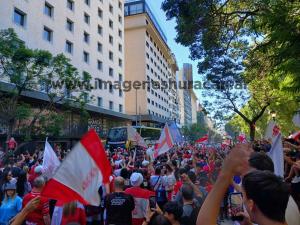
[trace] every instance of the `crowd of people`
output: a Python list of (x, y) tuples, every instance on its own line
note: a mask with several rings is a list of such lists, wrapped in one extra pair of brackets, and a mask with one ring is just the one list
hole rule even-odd
[[(248, 225), (256, 223), (260, 225), (277, 224), (300, 225), (300, 162), (300, 139), (291, 141), (287, 139), (284, 143), (285, 159), (285, 179), (274, 174), (274, 163), (266, 153), (270, 147), (266, 144), (237, 144), (233, 147), (216, 145), (212, 146), (186, 143), (182, 145), (177, 145), (161, 156), (154, 158), (154, 150), (150, 145), (147, 150), (134, 147), (130, 149), (117, 148), (111, 150), (107, 149), (106, 153), (111, 163), (112, 170), (109, 184), (103, 184), (95, 194), (99, 194), (102, 202), (99, 206), (83, 205), (77, 201), (64, 203), (57, 199), (48, 199), (40, 194), (47, 182), (43, 174), (43, 151), (27, 152), (17, 155), (12, 155), (0, 171), (0, 197), (1, 201), (0, 210), (0, 225), (15, 224), (37, 225), (96, 224), (121, 225), (207, 225), (227, 223), (231, 220), (234, 224)], [(59, 159), (63, 160), (70, 150), (62, 150), (57, 144), (54, 149)]]

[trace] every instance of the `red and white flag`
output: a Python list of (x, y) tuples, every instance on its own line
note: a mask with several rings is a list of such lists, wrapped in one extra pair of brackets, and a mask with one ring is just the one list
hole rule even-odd
[(47, 179), (49, 179), (53, 177), (57, 169), (60, 165), (60, 162), (57, 156), (51, 146), (46, 139), (44, 151), (43, 156), (43, 161), (42, 165), (43, 171), (43, 176), (47, 177)]
[(76, 200), (84, 204), (88, 204), (96, 206), (100, 206), (100, 198), (98, 192), (99, 187), (103, 184), (109, 183), (109, 177), (111, 173), (111, 167), (102, 144), (96, 132), (92, 129), (82, 137), (81, 141), (77, 143), (57, 170), (53, 178), (48, 181), (42, 193), (42, 195), (51, 199), (59, 200), (64, 203), (70, 202)]
[(163, 130), (162, 130), (160, 138), (157, 144), (155, 145), (154, 150), (154, 156), (155, 158), (162, 154), (166, 153), (167, 152), (173, 147), (174, 143), (171, 135), (170, 132), (168, 124), (166, 124)]
[(239, 134), (239, 136), (237, 138), (239, 143), (247, 143), (246, 135), (244, 134)]
[(128, 136), (128, 140), (135, 142), (136, 144), (137, 145), (142, 147), (147, 148), (147, 146), (144, 140), (137, 131), (136, 129), (131, 126), (128, 126), (127, 129)]
[(295, 139), (293, 140), (298, 140), (296, 139), (300, 138), (300, 131), (299, 131), (297, 132), (296, 132), (291, 135), (290, 134), (290, 138)]
[(208, 141), (208, 134), (206, 134), (206, 135), (202, 137), (195, 141), (197, 143), (203, 143)]
[(270, 121), (267, 128), (265, 136), (265, 140), (266, 139), (272, 142), (272, 146), (271, 150), (267, 153), (272, 160), (274, 164), (274, 173), (279, 176), (283, 177), (284, 175), (284, 158), (282, 141), (282, 137), (280, 129), (276, 124), (274, 121)]

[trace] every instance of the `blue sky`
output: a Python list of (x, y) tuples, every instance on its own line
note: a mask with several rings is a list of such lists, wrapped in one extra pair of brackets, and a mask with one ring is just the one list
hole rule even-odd
[[(147, 2), (160, 25), (166, 35), (168, 40), (168, 44), (171, 50), (172, 50), (176, 57), (179, 68), (182, 68), (183, 63), (189, 63), (193, 65), (193, 73), (194, 81), (196, 80), (200, 80), (200, 76), (197, 71), (197, 61), (192, 61), (189, 57), (189, 49), (175, 42), (176, 32), (175, 28), (176, 24), (176, 20), (167, 21), (164, 11), (161, 9), (161, 5), (163, 1), (164, 0), (147, 0)], [(198, 98), (201, 103), (201, 94), (200, 90), (196, 90), (198, 91), (195, 91)]]

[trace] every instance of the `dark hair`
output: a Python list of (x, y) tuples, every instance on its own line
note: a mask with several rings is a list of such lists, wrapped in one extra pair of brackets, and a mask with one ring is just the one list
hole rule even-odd
[(27, 181), (27, 173), (23, 171), (21, 171), (18, 176), (17, 182), (16, 185), (17, 186), (16, 189), (17, 192), (20, 197), (23, 197), (25, 192), (25, 184)]
[(171, 225), (171, 223), (165, 216), (158, 214), (158, 215), (156, 214), (152, 216), (149, 222), (149, 225)]
[(166, 169), (168, 172), (172, 172), (173, 170), (169, 164), (166, 164)]
[(126, 168), (122, 168), (120, 172), (120, 176), (124, 178), (125, 179), (129, 179), (130, 175), (129, 177), (129, 172)]
[(275, 175), (269, 171), (261, 171), (257, 170), (249, 173), (244, 176), (242, 184), (248, 199), (252, 199), (257, 206), (264, 215), (268, 218), (275, 221), (281, 222), (285, 222), (285, 213), (289, 197), (289, 189), (286, 183), (283, 182), (282, 178)]
[(182, 215), (183, 211), (182, 207), (176, 202), (174, 201), (169, 201), (171, 202), (167, 202), (164, 207), (164, 211), (170, 214), (173, 214), (175, 219), (175, 220), (179, 221)]
[(178, 171), (179, 175), (186, 174), (187, 174), (187, 170), (184, 168), (180, 168)]
[(193, 200), (194, 194), (194, 190), (191, 184), (187, 183), (183, 184), (181, 189), (182, 197), (186, 200)]
[(172, 160), (171, 162), (175, 169), (176, 168), (179, 167), (177, 165), (177, 161), (176, 160)]
[(249, 165), (254, 168), (258, 170), (266, 170), (274, 173), (274, 165), (272, 160), (268, 155), (263, 152), (253, 152), (250, 157), (249, 161)]
[(158, 166), (155, 170), (155, 175), (161, 175), (161, 168), (159, 167)]
[(193, 182), (191, 183), (195, 183), (197, 178), (196, 179), (196, 174), (192, 171), (188, 171), (187, 176), (188, 174), (189, 179)]
[(0, 184), (1, 182), (1, 186), (6, 183), (10, 181), (7, 179), (7, 176), (10, 172), (12, 175), (12, 171), (10, 167), (9, 169), (8, 167), (3, 170), (2, 178)]

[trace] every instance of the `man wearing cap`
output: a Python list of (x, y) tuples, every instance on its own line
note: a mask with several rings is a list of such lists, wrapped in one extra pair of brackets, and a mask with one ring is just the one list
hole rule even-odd
[(130, 180), (132, 187), (125, 190), (125, 194), (129, 194), (134, 198), (135, 204), (135, 208), (132, 213), (132, 224), (135, 225), (142, 225), (144, 220), (144, 218), (146, 218), (147, 209), (149, 201), (150, 200), (148, 200), (150, 196), (155, 196), (155, 193), (151, 191), (144, 189), (140, 187), (143, 182), (143, 177), (141, 173), (140, 173), (135, 172), (131, 175)]

